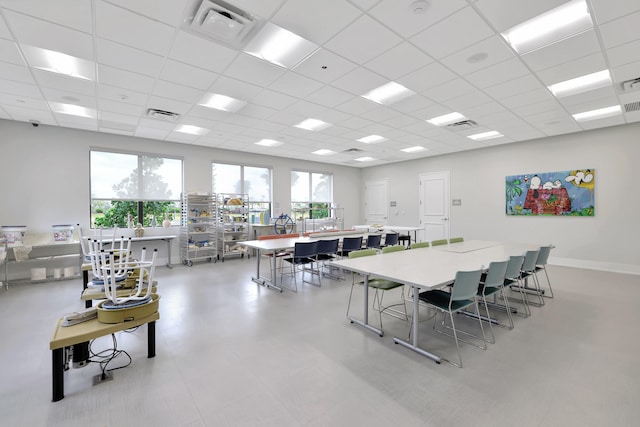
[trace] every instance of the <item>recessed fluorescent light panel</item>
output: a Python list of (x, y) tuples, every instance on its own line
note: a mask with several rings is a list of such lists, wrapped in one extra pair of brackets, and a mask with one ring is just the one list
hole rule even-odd
[(24, 53), (28, 63), (34, 68), (67, 76), (87, 80), (95, 80), (96, 75), (94, 62), (72, 56), (59, 52), (35, 47), (26, 45), (20, 45)]
[(388, 140), (387, 138), (377, 135), (369, 135), (369, 136), (361, 138), (356, 141), (361, 142), (368, 144), (383, 142)]
[(307, 130), (314, 131), (318, 131), (330, 127), (332, 125), (323, 121), (315, 119), (310, 118), (303, 121), (293, 126), (295, 127)]
[(268, 147), (274, 147), (279, 146), (283, 144), (283, 142), (275, 140), (269, 139), (263, 139), (259, 141), (254, 144)]
[(413, 91), (395, 82), (390, 82), (362, 95), (365, 98), (377, 103), (387, 105), (391, 104), (415, 94)]
[(57, 113), (89, 118), (97, 118), (97, 113), (95, 109), (88, 108), (76, 105), (53, 102), (49, 102), (49, 105), (52, 110)]
[(612, 106), (580, 113), (573, 114), (574, 119), (579, 122), (592, 120), (604, 118), (613, 116), (621, 114), (621, 109), (620, 105), (615, 105), (617, 106)]
[(375, 158), (369, 157), (362, 157), (358, 158), (353, 159), (360, 162), (368, 162), (376, 160)]
[(425, 147), (421, 146), (412, 146), (414, 147), (410, 147), (400, 150), (406, 153), (414, 153), (428, 150)]
[(563, 97), (572, 95), (608, 86), (612, 83), (609, 70), (604, 70), (599, 72), (593, 73), (569, 80), (557, 83), (548, 87), (556, 97)]
[(208, 133), (209, 129), (202, 128), (197, 126), (189, 125), (181, 125), (175, 129), (175, 131), (183, 133), (191, 134), (196, 135), (204, 135)]
[(243, 101), (220, 94), (209, 93), (204, 95), (202, 99), (200, 100), (199, 105), (206, 107), (220, 110), (230, 112), (236, 112), (248, 103)]
[(576, 35), (593, 27), (592, 19), (585, 0), (572, 0), (560, 6), (522, 23), (501, 34), (511, 46), (521, 55)]
[(472, 135), (466, 136), (469, 138), (476, 141), (480, 141), (502, 137), (505, 136), (496, 131), (487, 131), (489, 132), (480, 133)]
[(336, 152), (331, 150), (325, 149), (322, 149), (312, 152), (312, 154), (321, 155), (331, 155), (336, 153)]
[(444, 126), (461, 121), (466, 119), (466, 117), (459, 113), (456, 112), (436, 117), (426, 120), (427, 122), (436, 126)]
[(249, 42), (244, 51), (249, 54), (274, 64), (288, 69), (292, 69), (314, 53), (318, 49), (317, 45), (291, 32), (269, 22), (267, 22), (257, 35)]

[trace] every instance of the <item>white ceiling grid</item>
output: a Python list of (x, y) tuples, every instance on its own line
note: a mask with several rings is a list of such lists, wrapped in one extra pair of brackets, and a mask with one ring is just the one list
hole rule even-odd
[[(225, 0), (263, 23), (267, 21), (293, 32), (319, 46), (318, 50), (290, 71), (247, 54), (238, 48), (196, 34), (188, 29), (188, 17), (203, 0), (0, 0), (0, 118), (140, 137), (300, 159), (364, 167), (639, 121), (640, 112), (624, 112), (624, 104), (640, 101), (640, 89), (624, 91), (620, 83), (640, 76), (640, 2), (636, 0), (587, 0), (595, 28), (521, 56), (507, 44), (499, 33), (560, 5), (568, 0), (427, 0), (423, 13), (414, 13), (414, 0)], [(24, 52), (31, 47), (53, 50), (95, 63), (96, 80), (84, 80), (33, 68)], [(609, 68), (614, 82), (611, 86), (556, 99), (546, 86)], [(392, 80), (416, 93), (391, 105), (380, 105), (360, 96), (367, 92)], [(248, 102), (236, 113), (215, 110), (198, 105), (205, 93), (218, 93)], [(475, 128), (455, 130), (435, 127), (424, 120), (456, 111), (479, 124)], [(571, 114), (621, 104), (623, 115), (578, 123)], [(97, 111), (97, 117), (79, 117), (52, 111), (50, 102), (84, 106)], [(333, 125), (316, 132), (293, 127), (307, 117), (322, 120)], [(181, 114), (175, 123), (147, 117), (148, 109), (160, 109)], [(484, 141), (471, 141), (467, 135), (491, 130), (499, 131), (505, 137)], [(187, 124), (208, 129), (204, 136), (177, 132), (177, 126)], [(368, 145), (356, 140), (371, 135), (381, 135), (388, 140)], [(254, 144), (264, 138), (283, 142), (277, 147), (266, 147)], [(337, 152), (333, 156), (311, 154), (322, 147)], [(427, 150), (408, 154), (400, 150), (418, 145)], [(353, 159), (365, 156), (375, 158), (373, 162), (358, 162)], [(355, 147), (362, 152), (344, 152)]]

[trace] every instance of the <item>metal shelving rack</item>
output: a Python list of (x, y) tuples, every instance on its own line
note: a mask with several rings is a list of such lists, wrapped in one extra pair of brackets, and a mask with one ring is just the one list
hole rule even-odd
[(188, 194), (183, 194), (182, 202), (181, 229), (181, 238), (180, 242), (181, 250), (181, 258), (184, 265), (192, 266), (194, 262), (205, 260), (211, 262), (217, 260), (217, 222), (216, 218), (217, 210), (216, 205), (217, 201), (214, 194)]
[(242, 194), (218, 193), (217, 196), (218, 220), (218, 259), (224, 260), (226, 256), (235, 255), (242, 257), (246, 254), (249, 255), (245, 247), (238, 245), (238, 242), (249, 240), (249, 225), (248, 218), (249, 208), (248, 195)]

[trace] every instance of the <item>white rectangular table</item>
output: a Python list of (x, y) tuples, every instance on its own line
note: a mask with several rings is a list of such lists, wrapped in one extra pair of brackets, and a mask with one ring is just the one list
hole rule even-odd
[[(166, 267), (173, 268), (171, 261), (171, 244), (173, 239), (177, 238), (177, 235), (158, 235), (156, 236), (130, 237), (124, 237), (124, 240), (130, 239), (132, 243), (138, 242), (153, 241), (163, 241), (167, 243), (167, 247), (168, 255)], [(110, 237), (102, 237), (102, 244), (111, 244), (114, 238)], [(99, 236), (85, 236), (84, 239), (95, 240), (100, 240)], [(115, 240), (119, 241), (121, 237), (117, 236)]]
[[(513, 255), (521, 255), (528, 250), (539, 249), (540, 245), (530, 244), (491, 242), (487, 241), (470, 241), (461, 243), (450, 244), (442, 247), (424, 248), (330, 262), (333, 266), (364, 275), (364, 320), (349, 317), (350, 321), (382, 336), (384, 332), (368, 323), (368, 277), (380, 278), (402, 283), (413, 288), (416, 296), (420, 290), (430, 290), (442, 288), (454, 280), (457, 271), (475, 270), (488, 267), (491, 262), (507, 260)], [(394, 342), (419, 353), (439, 363), (442, 358), (420, 347), (418, 343), (419, 331), (419, 298), (413, 297), (413, 330), (411, 343), (394, 336)], [(460, 251), (466, 247), (468, 251)]]
[(421, 230), (423, 227), (409, 226), (404, 226), (384, 225), (381, 227), (374, 227), (371, 225), (356, 225), (352, 228), (366, 232), (373, 232), (398, 233), (405, 232), (407, 237), (409, 235), (409, 246), (411, 243), (411, 232), (413, 232), (413, 240), (417, 242), (417, 231)]

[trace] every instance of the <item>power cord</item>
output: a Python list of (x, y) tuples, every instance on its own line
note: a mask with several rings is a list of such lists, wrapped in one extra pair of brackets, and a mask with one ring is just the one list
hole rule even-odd
[[(90, 356), (89, 363), (99, 363), (102, 371), (101, 378), (103, 380), (107, 379), (107, 372), (108, 372), (127, 367), (131, 364), (132, 360), (131, 356), (124, 350), (117, 350), (117, 340), (115, 334), (111, 334), (113, 342), (113, 347), (96, 353), (91, 349), (94, 340), (90, 340), (89, 349)], [(109, 369), (107, 369), (110, 363), (123, 354), (128, 359), (127, 363), (121, 366)], [(94, 358), (98, 360), (92, 360), (91, 358)], [(133, 327), (132, 330), (136, 330)]]

